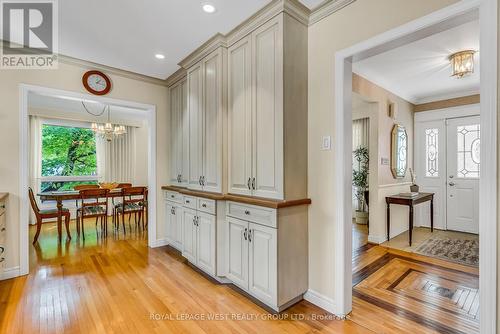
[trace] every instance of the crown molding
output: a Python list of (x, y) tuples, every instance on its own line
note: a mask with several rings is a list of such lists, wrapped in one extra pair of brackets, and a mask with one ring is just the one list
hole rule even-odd
[(168, 77), (165, 81), (167, 86), (170, 87), (176, 84), (180, 81), (186, 78), (187, 73), (185, 69), (183, 68), (179, 68), (178, 70)]
[(58, 54), (58, 58), (59, 62), (78, 66), (87, 69), (97, 69), (103, 72), (131, 79), (162, 86), (167, 86), (166, 80), (164, 80), (137, 73), (101, 64), (68, 56), (60, 54)]
[(221, 47), (226, 47), (226, 40), (225, 36), (220, 33), (218, 33), (211, 38), (195, 50), (180, 62), (178, 65), (186, 69), (190, 67), (218, 48)]
[(312, 25), (320, 21), (330, 15), (352, 3), (357, 0), (326, 0), (321, 3), (312, 10), (309, 19), (309, 25)]

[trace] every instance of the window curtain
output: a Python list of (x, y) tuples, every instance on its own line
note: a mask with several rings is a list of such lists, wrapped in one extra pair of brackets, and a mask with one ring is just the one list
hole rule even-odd
[[(352, 139), (352, 151), (353, 151), (360, 147), (364, 147), (369, 148), (369, 136), (370, 138), (369, 131), (370, 131), (369, 126), (369, 118), (363, 118), (361, 119), (353, 120), (352, 125), (352, 130), (353, 134)], [(352, 191), (353, 195), (352, 196), (352, 204), (354, 209), (358, 207), (358, 201), (355, 195), (356, 188), (353, 185)], [(353, 153), (352, 159), (353, 169), (357, 170), (358, 165)]]
[[(29, 163), (30, 179), (29, 183), (35, 195), (40, 191), (41, 165), (42, 134), (42, 121), (40, 117), (34, 116), (29, 116), (29, 125), (30, 129), (29, 134)], [(30, 224), (36, 224), (36, 219), (32, 210), (30, 210)]]
[(126, 128), (127, 133), (119, 138), (114, 138), (111, 142), (107, 142), (104, 138), (98, 137), (96, 141), (96, 153), (98, 174), (100, 182), (114, 182), (123, 183), (121, 182), (133, 183), (135, 159), (135, 149), (136, 143), (135, 128), (128, 126)]

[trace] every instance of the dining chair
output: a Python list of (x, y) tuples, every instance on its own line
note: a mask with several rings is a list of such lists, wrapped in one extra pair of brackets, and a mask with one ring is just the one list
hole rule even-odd
[(146, 188), (144, 196), (145, 197), (144, 201), (139, 204), (143, 207), (144, 213), (144, 222), (147, 228), (148, 224), (148, 189)]
[[(141, 218), (143, 218), (144, 208), (140, 203), (144, 203), (145, 199), (146, 187), (139, 186), (141, 187), (136, 187), (122, 188), (121, 192), (122, 202), (114, 207), (113, 220), (115, 229), (119, 230), (120, 214), (122, 218), (122, 223), (124, 234), (126, 233), (124, 216), (127, 214), (137, 214), (138, 218), (136, 221), (136, 224), (139, 228), (141, 223)], [(144, 231), (144, 219), (141, 224)], [(129, 228), (130, 226), (130, 218), (129, 220)]]
[[(44, 210), (40, 210), (36, 201), (33, 191), (31, 187), (28, 188), (30, 202), (36, 218), (36, 227), (37, 229), (34, 237), (33, 244), (37, 242), (41, 230), (42, 224), (43, 219), (58, 218), (59, 216), (59, 212), (57, 208), (53, 209)], [(65, 220), (64, 220), (66, 228), (67, 234), (68, 239), (71, 239), (69, 229), (70, 215), (70, 211), (66, 208), (62, 208), (62, 215), (64, 216)]]
[(77, 209), (77, 234), (80, 235), (80, 225), (83, 238), (85, 241), (84, 226), (84, 219), (96, 217), (96, 227), (99, 218), (100, 218), (101, 228), (101, 232), (107, 235), (107, 221), (108, 209), (109, 189), (84, 189), (79, 191), (81, 204)]
[[(116, 188), (117, 189), (129, 188), (132, 187), (132, 183), (119, 183)], [(115, 202), (115, 197), (113, 197), (111, 198), (113, 209), (114, 211), (114, 207), (117, 206), (121, 205), (121, 202), (118, 200), (119, 201)], [(129, 218), (129, 222), (130, 224), (131, 215), (130, 213)]]

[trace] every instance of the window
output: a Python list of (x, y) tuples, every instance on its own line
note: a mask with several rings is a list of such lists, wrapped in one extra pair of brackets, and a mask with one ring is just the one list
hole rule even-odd
[(438, 158), (439, 148), (438, 143), (439, 145), (439, 131), (437, 128), (425, 129), (426, 151), (426, 177), (438, 177), (439, 175), (438, 166), (439, 162)]
[(458, 126), (457, 129), (457, 177), (462, 178), (479, 178), (480, 168), (480, 127), (479, 123), (474, 125)]
[(47, 124), (42, 124), (41, 157), (41, 191), (68, 190), (72, 190), (75, 185), (84, 184), (96, 184), (98, 179), (97, 174), (96, 145), (95, 136), (92, 130), (88, 128), (66, 126)]

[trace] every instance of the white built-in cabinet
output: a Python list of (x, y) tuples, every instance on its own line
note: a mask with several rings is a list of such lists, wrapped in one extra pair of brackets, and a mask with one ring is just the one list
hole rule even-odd
[(177, 203), (166, 201), (166, 220), (167, 224), (166, 228), (167, 236), (167, 240), (171, 246), (179, 250), (183, 249), (182, 248), (182, 227), (183, 211), (183, 207)]
[(170, 97), (170, 146), (171, 154), (170, 185), (186, 186), (188, 181), (189, 167), (188, 147), (189, 141), (189, 123), (187, 103), (187, 83), (185, 78), (169, 87)]
[(221, 47), (214, 51), (192, 66), (187, 71), (187, 83), (189, 126), (189, 175), (188, 188), (213, 192), (222, 192), (222, 149), (223, 121), (223, 73), (224, 51)]
[[(228, 47), (228, 189), (229, 193), (277, 199), (292, 199), (306, 196), (307, 126), (307, 55), (303, 44), (307, 39), (304, 28), (284, 13), (273, 18), (233, 44)], [(286, 58), (283, 53), (286, 48), (295, 48), (295, 56)], [(297, 80), (290, 84), (287, 80)], [(303, 71), (300, 66), (306, 67)]]
[(277, 229), (230, 217), (227, 220), (227, 240), (228, 244), (227, 257), (227, 278), (244, 290), (248, 292), (260, 300), (269, 305), (275, 306), (277, 302)]
[[(216, 216), (213, 214), (194, 209), (190, 207), (184, 207), (183, 216), (183, 240), (182, 255), (189, 261), (200, 269), (213, 276), (216, 274)], [(198, 199), (190, 197), (195, 203)]]

